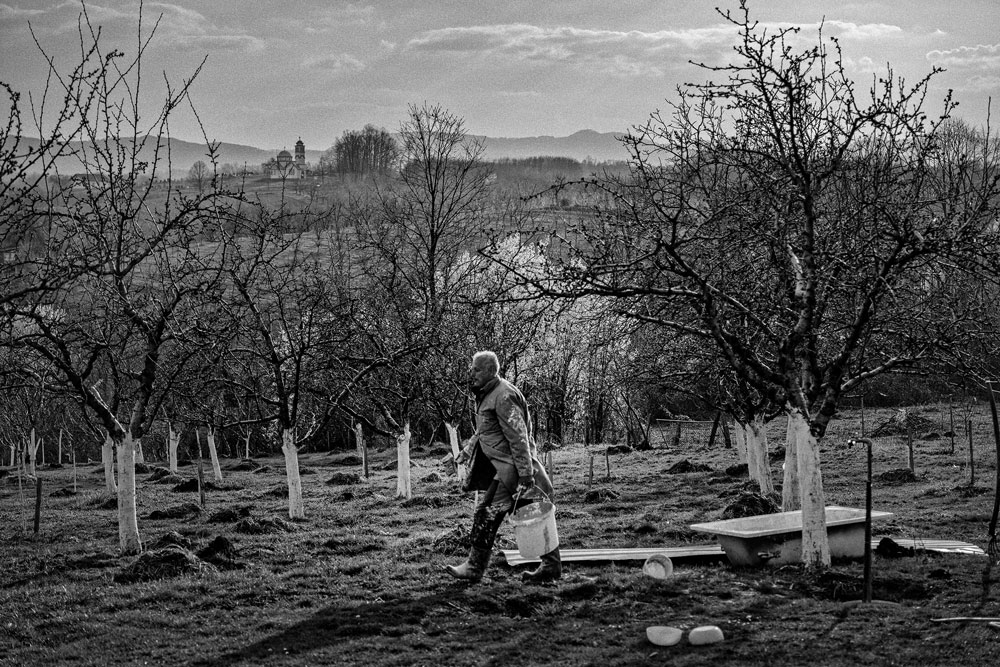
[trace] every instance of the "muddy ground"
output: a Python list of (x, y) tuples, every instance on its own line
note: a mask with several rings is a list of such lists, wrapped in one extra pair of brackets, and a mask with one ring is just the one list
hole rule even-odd
[[(193, 463), (180, 467), (180, 479), (164, 478), (156, 467), (138, 475), (139, 526), (147, 551), (141, 558), (118, 556), (115, 503), (103, 491), (103, 472), (98, 464), (79, 465), (71, 466), (39, 468), (43, 486), (40, 532), (33, 534), (34, 486), (8, 467), (0, 480), (0, 661), (4, 665), (518, 665), (921, 665), (994, 665), (1000, 652), (1000, 630), (983, 621), (936, 621), (947, 617), (1000, 617), (1000, 567), (988, 568), (988, 556), (923, 553), (873, 559), (875, 604), (861, 604), (863, 563), (838, 561), (824, 573), (807, 572), (797, 565), (737, 570), (724, 561), (675, 561), (673, 576), (661, 581), (642, 574), (642, 561), (566, 564), (563, 580), (551, 585), (525, 585), (497, 551), (485, 581), (470, 587), (449, 578), (442, 566), (462, 561), (473, 499), (459, 490), (439, 443), (413, 452), (413, 499), (395, 499), (395, 452), (374, 451), (367, 480), (350, 452), (302, 454), (306, 521), (288, 522), (281, 457), (224, 461), (224, 481), (207, 489), (205, 508), (183, 482), (196, 478)], [(604, 454), (605, 449), (571, 444), (553, 451), (560, 538), (565, 548), (676, 547), (714, 542), (687, 525), (716, 519), (748, 487), (734, 451), (718, 443), (708, 450), (706, 429), (688, 428), (677, 445), (670, 427), (655, 436), (652, 451)], [(915, 434), (914, 479), (899, 471), (909, 465), (905, 438), (877, 438), (874, 448), (874, 507), (895, 516), (874, 526), (875, 537), (954, 539), (985, 547), (996, 471), (993, 436), (982, 413), (973, 421), (973, 471), (964, 426), (956, 428), (954, 451), (945, 416), (923, 409), (928, 420)], [(859, 428), (858, 415), (844, 415), (824, 444), (823, 461), (828, 504), (864, 508), (865, 451), (845, 443)], [(682, 628), (686, 636), (678, 645), (664, 648), (648, 642), (645, 630), (658, 624)], [(689, 629), (716, 624), (726, 636), (718, 645), (694, 646), (685, 639)], [(783, 424), (770, 428), (772, 450), (783, 445)], [(498, 547), (513, 548), (512, 529), (504, 526)], [(771, 464), (779, 482), (781, 458)]]

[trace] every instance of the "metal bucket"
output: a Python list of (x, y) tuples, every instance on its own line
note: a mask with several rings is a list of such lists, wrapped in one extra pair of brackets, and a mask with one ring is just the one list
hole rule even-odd
[(547, 500), (541, 500), (521, 507), (511, 515), (510, 520), (514, 528), (515, 536), (518, 549), (522, 557), (534, 559), (559, 547), (559, 542), (555, 519), (555, 507), (553, 503)]

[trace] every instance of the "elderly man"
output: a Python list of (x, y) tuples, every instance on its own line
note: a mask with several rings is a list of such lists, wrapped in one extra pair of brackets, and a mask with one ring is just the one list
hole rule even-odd
[[(540, 494), (552, 499), (552, 486), (545, 470), (537, 457), (537, 450), (531, 435), (529, 415), (525, 398), (513, 384), (499, 376), (499, 363), (496, 354), (488, 350), (474, 354), (469, 371), (469, 383), (476, 400), (476, 432), (460, 456), (460, 464), (473, 460), (470, 487), (486, 491), (475, 511), (471, 533), (471, 549), (467, 560), (459, 566), (447, 566), (447, 571), (455, 577), (475, 582), (481, 580), (488, 564), (497, 532), (505, 516), (513, 510), (538, 498)], [(561, 557), (557, 548), (541, 556), (541, 564), (536, 570), (523, 574), (523, 581), (543, 584), (561, 577)]]

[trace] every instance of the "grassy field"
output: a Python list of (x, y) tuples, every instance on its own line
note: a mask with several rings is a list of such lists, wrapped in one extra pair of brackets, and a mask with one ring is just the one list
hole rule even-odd
[[(7, 665), (693, 665), (995, 665), (1000, 633), (985, 622), (936, 622), (940, 617), (1000, 617), (1000, 583), (986, 556), (921, 553), (896, 558), (874, 557), (875, 604), (861, 605), (862, 563), (838, 561), (825, 573), (809, 573), (796, 565), (737, 570), (724, 562), (676, 562), (672, 577), (661, 581), (642, 574), (641, 562), (567, 564), (563, 579), (553, 585), (525, 585), (497, 550), (485, 581), (470, 587), (449, 578), (442, 567), (463, 559), (473, 498), (459, 492), (442, 444), (413, 451), (413, 499), (395, 499), (395, 452), (374, 452), (368, 480), (348, 453), (305, 453), (302, 460), (307, 520), (288, 523), (281, 457), (257, 457), (254, 462), (224, 461), (224, 481), (207, 489), (204, 509), (190, 488), (196, 466), (181, 466), (179, 480), (155, 469), (138, 475), (139, 527), (148, 551), (140, 558), (118, 556), (115, 502), (104, 493), (100, 466), (44, 467), (40, 531), (33, 534), (34, 484), (8, 468), (0, 484), (0, 664)], [(688, 428), (676, 447), (670, 433), (656, 433), (655, 450), (604, 456), (604, 449), (570, 445), (553, 452), (560, 538), (565, 548), (670, 547), (713, 542), (688, 528), (691, 523), (715, 520), (748, 486), (734, 451), (718, 443), (709, 451), (704, 430)], [(904, 437), (877, 438), (874, 450), (874, 508), (895, 513), (892, 519), (875, 524), (875, 537), (959, 539), (985, 548), (996, 470), (991, 428), (983, 410), (975, 413), (972, 451), (977, 483), (970, 487), (967, 434), (957, 430), (954, 454), (944, 410), (921, 409), (924, 428), (915, 434), (915, 480), (888, 481), (909, 459)], [(824, 444), (823, 459), (827, 504), (864, 507), (865, 449), (846, 445), (860, 429), (858, 414), (839, 420)], [(726, 640), (710, 646), (657, 647), (646, 640), (645, 629), (653, 625), (721, 627)], [(772, 450), (783, 445), (784, 424), (770, 426)], [(497, 547), (513, 548), (512, 530), (505, 525)], [(868, 430), (891, 415), (867, 413)], [(699, 471), (670, 470), (685, 459)], [(774, 458), (773, 473), (780, 482), (781, 458)]]

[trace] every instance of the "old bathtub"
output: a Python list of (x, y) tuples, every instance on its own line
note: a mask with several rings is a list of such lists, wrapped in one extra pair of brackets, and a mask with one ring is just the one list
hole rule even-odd
[[(780, 565), (801, 562), (801, 546), (802, 516), (801, 510), (689, 525), (692, 530), (715, 535), (731, 563), (736, 566)], [(836, 506), (826, 506), (826, 522), (831, 558), (860, 558), (864, 556), (865, 510)], [(893, 513), (872, 511), (872, 522), (892, 517)]]

